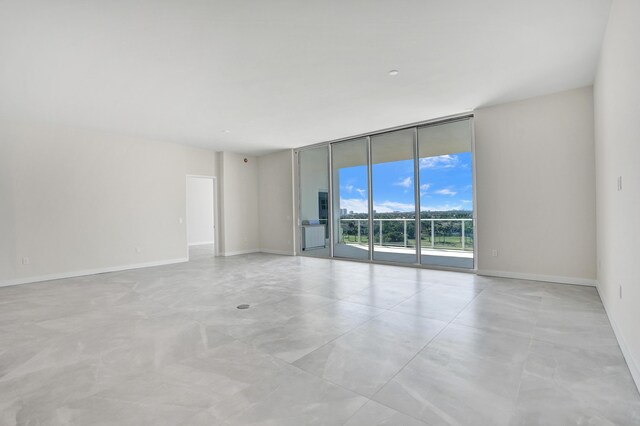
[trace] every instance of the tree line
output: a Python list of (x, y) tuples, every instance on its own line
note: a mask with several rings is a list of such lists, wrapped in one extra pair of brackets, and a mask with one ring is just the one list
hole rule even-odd
[[(431, 227), (433, 223), (434, 244), (439, 246), (455, 248), (461, 247), (462, 226), (465, 226), (465, 244), (472, 247), (473, 241), (473, 221), (450, 221), (440, 220), (432, 222), (423, 220), (421, 231), (423, 242), (431, 243), (432, 232)], [(404, 234), (405, 230), (403, 221), (384, 221), (382, 225), (383, 229), (383, 244), (398, 245), (404, 245)], [(406, 231), (408, 240), (416, 241), (415, 219), (415, 215), (407, 212), (393, 212), (391, 213), (375, 213), (374, 219), (413, 219), (407, 222)], [(420, 219), (472, 219), (472, 211), (453, 210), (449, 211), (420, 211)], [(341, 221), (343, 240), (356, 242), (358, 233), (358, 221)], [(342, 216), (341, 219), (367, 219), (368, 215), (364, 213), (355, 213)], [(368, 222), (360, 221), (360, 232), (361, 240), (368, 235)], [(378, 243), (380, 232), (380, 222), (374, 222), (374, 235)]]

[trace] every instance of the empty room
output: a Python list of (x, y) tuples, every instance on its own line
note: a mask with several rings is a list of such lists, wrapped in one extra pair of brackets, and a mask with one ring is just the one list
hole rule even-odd
[(559, 425), (640, 425), (640, 273), (634, 263), (640, 259), (640, 131), (640, 0), (266, 1), (194, 0), (73, 1), (9, 0), (0, 2), (0, 425), (347, 425)]

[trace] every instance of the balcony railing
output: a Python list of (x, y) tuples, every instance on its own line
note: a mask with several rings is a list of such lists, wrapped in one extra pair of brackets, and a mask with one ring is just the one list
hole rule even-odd
[[(442, 249), (469, 251), (473, 251), (473, 218), (430, 218), (428, 219), (420, 219), (421, 229), (420, 244), (421, 248)], [(391, 218), (387, 219), (373, 218), (374, 229), (373, 236), (375, 245), (390, 247), (415, 247), (415, 218)], [(347, 244), (368, 244), (368, 233), (369, 219), (340, 218), (340, 242)], [(396, 225), (400, 222), (401, 226)]]

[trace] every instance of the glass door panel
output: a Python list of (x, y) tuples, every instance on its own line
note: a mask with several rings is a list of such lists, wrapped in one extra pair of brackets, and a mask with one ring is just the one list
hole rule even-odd
[(369, 259), (369, 211), (368, 188), (368, 144), (366, 138), (332, 144), (332, 180), (334, 235), (334, 257), (358, 259)]
[(303, 150), (298, 152), (299, 172), (299, 207), (300, 229), (300, 254), (317, 257), (329, 257), (329, 207), (328, 203), (329, 183), (329, 161), (328, 146)]
[(411, 263), (417, 263), (416, 244), (416, 232), (414, 140), (415, 128), (371, 136), (372, 178), (373, 212), (373, 259), (392, 262)]
[(418, 135), (421, 239), (421, 264), (462, 268), (474, 268), (473, 175), (472, 135), (471, 118), (418, 128)]

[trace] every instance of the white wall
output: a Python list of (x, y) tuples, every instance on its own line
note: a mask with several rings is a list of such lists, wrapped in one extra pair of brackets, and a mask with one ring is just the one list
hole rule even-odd
[[(259, 251), (260, 243), (258, 208), (258, 162), (256, 157), (227, 152), (219, 153), (220, 183), (219, 199), (221, 216), (220, 221), (223, 225), (219, 227), (218, 238), (218, 250), (219, 254), (226, 256)], [(245, 157), (248, 161), (244, 162)]]
[[(478, 238), (478, 273), (594, 285), (596, 276), (595, 259), (595, 182), (592, 87), (583, 88), (477, 110), (475, 114)], [(491, 256), (492, 248), (498, 251), (498, 257)]]
[[(598, 245), (598, 290), (611, 320), (636, 383), (640, 385), (640, 273), (638, 268), (640, 233), (640, 166), (640, 133), (638, 126), (640, 110), (640, 4), (637, 0), (614, 0), (610, 13), (594, 89), (595, 101), (595, 124)], [(622, 191), (617, 190), (617, 181), (622, 175)]]
[[(187, 258), (186, 230), (184, 220), (186, 207), (185, 174), (216, 175), (216, 156), (214, 152), (161, 142), (94, 131), (3, 121), (0, 125), (0, 285), (24, 282), (99, 270), (116, 269), (137, 265), (181, 261)], [(29, 258), (29, 264), (22, 264), (23, 258)]]
[(187, 177), (187, 240), (189, 245), (210, 244), (214, 244), (214, 180), (210, 178), (192, 177)]
[(293, 150), (286, 150), (258, 157), (259, 194), (259, 209), (260, 249), (264, 252), (295, 255), (294, 237), (293, 170)]

